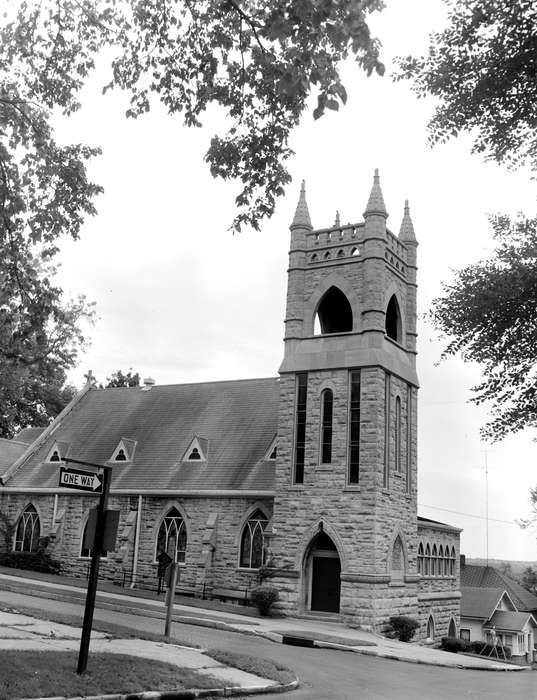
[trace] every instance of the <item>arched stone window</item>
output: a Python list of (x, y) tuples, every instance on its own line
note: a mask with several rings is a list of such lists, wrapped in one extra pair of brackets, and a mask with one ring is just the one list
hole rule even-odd
[(445, 576), (446, 572), (445, 573), (445, 568), (444, 551), (442, 545), (439, 546), (438, 555), (438, 575), (441, 576)]
[(448, 636), (451, 637), (457, 637), (457, 630), (455, 621), (453, 617), (452, 617), (449, 624), (448, 631)]
[(385, 321), (385, 331), (387, 336), (396, 342), (401, 343), (402, 337), (402, 329), (400, 309), (395, 295), (393, 294), (388, 303)]
[(444, 568), (445, 576), (449, 576), (450, 574), (450, 554), (449, 547), (446, 545), (444, 552)]
[(418, 548), (418, 556), (417, 561), (418, 573), (423, 575), (424, 573), (424, 552), (423, 543), (420, 542)]
[(437, 548), (435, 543), (432, 548), (431, 567), (430, 573), (433, 577), (434, 576), (438, 575), (438, 569), (437, 567), (438, 563)]
[(395, 540), (392, 550), (391, 559), (391, 577), (395, 580), (403, 580), (404, 574), (404, 555), (401, 537), (398, 535)]
[(431, 614), (428, 619), (427, 626), (426, 637), (426, 641), (430, 642), (434, 641), (435, 633), (434, 617)]
[(430, 546), (428, 542), (425, 549), (424, 566), (424, 574), (425, 576), (429, 576), (431, 571), (430, 565), (431, 561), (431, 555)]
[(343, 292), (336, 287), (332, 286), (326, 292), (322, 298), (317, 309), (317, 316), (319, 323), (321, 334), (339, 333), (352, 331), (353, 325), (353, 318), (351, 306), (347, 298)]
[(160, 526), (157, 539), (156, 552), (156, 556), (162, 552), (166, 552), (176, 563), (184, 563), (186, 554), (187, 542), (187, 535), (184, 520), (177, 508), (172, 507), (164, 518)]
[(454, 546), (452, 546), (451, 551), (450, 562), (449, 573), (450, 577), (455, 575), (455, 567), (456, 559), (455, 550)]
[(40, 520), (37, 511), (33, 505), (29, 504), (24, 510), (19, 519), (17, 525), (14, 544), (14, 551), (27, 552), (33, 552), (37, 551), (40, 535)]
[(242, 532), (240, 548), (240, 567), (245, 568), (259, 568), (265, 563), (264, 532), (268, 524), (268, 520), (265, 514), (258, 508), (250, 517), (245, 524)]
[(332, 455), (332, 432), (333, 410), (333, 392), (329, 389), (325, 389), (321, 395), (321, 464), (330, 464)]

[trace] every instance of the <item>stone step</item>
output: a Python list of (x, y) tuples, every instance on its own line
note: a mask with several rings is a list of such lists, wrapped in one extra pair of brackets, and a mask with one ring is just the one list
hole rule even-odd
[(331, 622), (337, 623), (341, 622), (341, 617), (339, 614), (331, 613), (325, 613), (317, 611), (311, 612), (305, 612), (298, 614), (293, 614), (293, 618), (316, 621)]

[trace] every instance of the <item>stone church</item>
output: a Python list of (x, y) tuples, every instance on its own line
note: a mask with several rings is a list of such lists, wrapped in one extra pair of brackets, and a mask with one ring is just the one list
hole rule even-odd
[(417, 516), (417, 432), (416, 303), (417, 242), (407, 203), (398, 236), (387, 228), (387, 213), (377, 171), (361, 223), (312, 228), (303, 185), (291, 228), (283, 363), (276, 378), (159, 386), (147, 379), (142, 387), (98, 389), (90, 382), (45, 430), (25, 429), (13, 441), (0, 440), (0, 510), (14, 526), (13, 541), (0, 544), (21, 552), (35, 550), (46, 537), (48, 552), (69, 575), (86, 576), (91, 551), (84, 546), (84, 533), (95, 496), (57, 486), (62, 457), (113, 466), (110, 507), (121, 512), (117, 547), (102, 559), (100, 575), (130, 587), (157, 587), (158, 556), (165, 551), (180, 564), (178, 590), (186, 594), (243, 601), (264, 576), (279, 590), (281, 612), (331, 617), (381, 631), (391, 615), (404, 614), (420, 620), (418, 638), (430, 640), (459, 631), (459, 529)]

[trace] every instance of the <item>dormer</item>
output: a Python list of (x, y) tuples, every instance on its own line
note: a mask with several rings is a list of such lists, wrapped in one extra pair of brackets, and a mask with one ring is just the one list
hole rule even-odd
[(49, 452), (45, 461), (48, 463), (60, 463), (65, 456), (66, 458), (69, 448), (69, 444), (65, 442), (55, 441), (53, 445)]
[(208, 451), (208, 440), (197, 436), (195, 436), (189, 445), (182, 458), (182, 462), (195, 463), (202, 463), (207, 461)]
[(263, 456), (263, 461), (270, 461), (275, 462), (277, 455), (277, 436), (275, 436), (268, 449), (264, 457)]
[(121, 438), (118, 444), (108, 462), (111, 463), (129, 463), (133, 461), (136, 444), (136, 440)]

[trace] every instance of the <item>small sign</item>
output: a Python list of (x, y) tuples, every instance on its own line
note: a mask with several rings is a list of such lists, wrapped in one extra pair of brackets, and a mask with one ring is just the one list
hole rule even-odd
[[(104, 514), (104, 529), (102, 555), (104, 556), (106, 552), (112, 552), (116, 550), (116, 541), (120, 517), (120, 510), (105, 509)], [(90, 510), (84, 537), (83, 546), (86, 549), (93, 550), (97, 525), (98, 515), (98, 507)]]
[(66, 468), (60, 468), (59, 486), (80, 490), (96, 493), (97, 494), (102, 492), (102, 476), (96, 473)]

